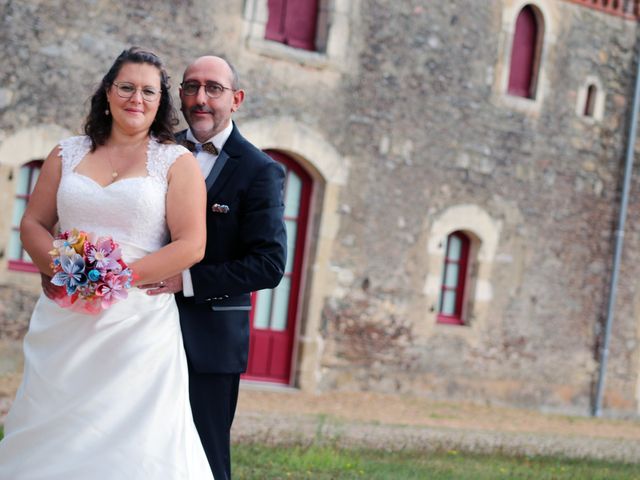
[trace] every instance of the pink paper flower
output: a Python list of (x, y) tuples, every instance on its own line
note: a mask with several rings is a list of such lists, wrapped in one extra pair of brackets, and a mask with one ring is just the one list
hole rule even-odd
[(104, 278), (104, 282), (99, 285), (96, 290), (96, 295), (102, 298), (102, 307), (106, 309), (113, 303), (118, 300), (126, 299), (128, 295), (127, 289), (130, 282), (129, 278), (123, 275), (118, 275), (111, 273), (107, 273)]
[(120, 268), (120, 264), (118, 262), (121, 258), (121, 250), (110, 237), (101, 237), (96, 241), (95, 245), (88, 242), (85, 243), (85, 254), (89, 262), (95, 266), (93, 267), (101, 271), (108, 270), (115, 270)]

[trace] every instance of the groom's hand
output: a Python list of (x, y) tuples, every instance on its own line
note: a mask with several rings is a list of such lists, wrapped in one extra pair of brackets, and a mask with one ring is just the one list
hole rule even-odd
[(142, 285), (137, 288), (147, 289), (146, 293), (150, 295), (154, 295), (172, 293), (176, 293), (182, 291), (183, 287), (182, 280), (182, 274), (178, 274), (165, 280), (157, 283)]

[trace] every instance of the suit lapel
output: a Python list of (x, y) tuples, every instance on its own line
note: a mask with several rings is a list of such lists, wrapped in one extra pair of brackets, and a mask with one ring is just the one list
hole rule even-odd
[(228, 154), (223, 150), (218, 156), (210, 172), (205, 181), (207, 190), (210, 190), (213, 185), (223, 169), (229, 158)]
[(237, 158), (230, 157), (222, 151), (214, 166), (214, 170), (224, 154), (225, 160), (224, 164), (221, 164), (217, 174), (211, 183), (211, 187), (209, 187), (209, 178), (214, 173), (213, 170), (207, 179), (208, 193), (209, 197), (215, 197), (220, 191), (234, 172), (240, 163)]
[(211, 181), (207, 177), (208, 197), (213, 198), (219, 194), (240, 164), (243, 152), (243, 142), (246, 142), (239, 132), (234, 122), (232, 131), (229, 137), (225, 143), (215, 164), (210, 175)]

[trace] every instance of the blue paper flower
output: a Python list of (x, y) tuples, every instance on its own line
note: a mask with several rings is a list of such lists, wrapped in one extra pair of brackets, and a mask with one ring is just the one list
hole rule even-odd
[(69, 256), (65, 255), (60, 257), (60, 264), (62, 271), (56, 273), (50, 282), (58, 286), (65, 286), (68, 294), (71, 295), (76, 291), (79, 286), (87, 285), (88, 278), (85, 272), (85, 264), (81, 255), (75, 253)]

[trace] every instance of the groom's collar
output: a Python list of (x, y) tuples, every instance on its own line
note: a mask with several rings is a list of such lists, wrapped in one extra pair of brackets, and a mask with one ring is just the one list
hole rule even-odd
[[(229, 122), (229, 125), (217, 134), (203, 142), (202, 143), (212, 142), (214, 146), (219, 150), (217, 151), (221, 151), (224, 145), (233, 131), (233, 122)], [(190, 129), (191, 128), (187, 128), (185, 137), (186, 139), (195, 143), (201, 143), (195, 137)]]

